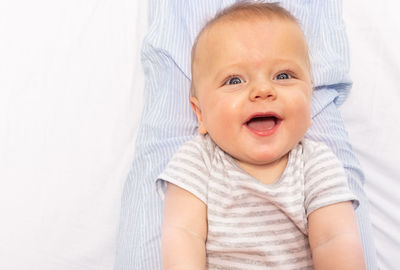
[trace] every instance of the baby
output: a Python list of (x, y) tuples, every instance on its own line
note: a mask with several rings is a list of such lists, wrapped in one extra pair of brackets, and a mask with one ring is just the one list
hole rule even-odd
[(303, 138), (311, 122), (312, 79), (306, 41), (296, 20), (289, 12), (275, 4), (242, 2), (223, 10), (202, 29), (192, 49), (192, 82), (190, 103), (198, 120), (200, 134), (193, 140), (184, 144), (171, 160), (157, 182), (160, 192), (165, 193), (164, 218), (162, 237), (162, 251), (163, 269), (331, 269), (365, 269), (363, 255), (352, 204), (357, 205), (358, 201), (348, 188), (344, 171), (340, 163), (326, 146)]

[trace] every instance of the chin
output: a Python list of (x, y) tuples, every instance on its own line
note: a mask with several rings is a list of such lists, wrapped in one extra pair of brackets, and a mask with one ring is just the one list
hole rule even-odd
[(268, 154), (270, 155), (263, 154), (259, 154), (261, 155), (257, 155), (252, 159), (252, 163), (255, 165), (265, 165), (273, 163), (281, 159), (283, 157), (275, 155)]

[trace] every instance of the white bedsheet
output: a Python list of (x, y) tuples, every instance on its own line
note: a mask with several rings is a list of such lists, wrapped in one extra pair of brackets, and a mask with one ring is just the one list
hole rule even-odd
[(378, 264), (381, 269), (399, 269), (400, 261), (399, 251), (400, 247), (400, 213), (399, 209), (400, 203), (400, 168), (399, 164), (400, 142), (400, 87), (398, 79), (400, 75), (400, 19), (397, 1), (387, 0), (379, 1), (344, 0), (344, 16), (350, 41), (352, 67), (351, 72), (354, 84), (349, 98), (344, 104), (341, 110), (353, 145), (362, 165), (366, 178), (365, 189), (370, 201), (370, 212), (372, 220), (378, 257)]
[[(116, 232), (118, 224), (121, 189), (133, 156), (133, 147), (142, 101), (143, 78), (139, 60), (140, 41), (146, 31), (147, 1), (115, 0), (60, 1), (42, 0), (8, 0), (0, 2), (0, 269), (36, 270), (111, 270), (113, 265)], [(400, 55), (397, 51), (400, 46), (400, 21), (394, 0), (375, 1), (344, 0), (344, 13), (350, 40), (354, 86), (348, 101), (341, 108), (352, 142), (366, 173), (366, 190), (371, 202), (371, 213), (381, 269), (396, 269), (400, 263), (400, 235), (397, 230), (400, 225), (400, 197), (396, 194), (400, 187), (400, 168), (397, 155), (400, 151), (400, 93), (397, 78), (400, 73)]]
[(115, 238), (118, 226), (121, 191), (132, 161), (134, 140), (142, 101), (143, 77), (139, 57), (140, 41), (146, 30), (147, 1), (115, 0), (73, 0), (63, 1), (41, 0), (8, 0), (0, 2), (0, 269), (37, 270), (99, 270), (112, 269), (114, 261)]

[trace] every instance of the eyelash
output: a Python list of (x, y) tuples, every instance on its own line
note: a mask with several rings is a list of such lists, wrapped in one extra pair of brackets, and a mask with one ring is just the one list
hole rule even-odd
[[(223, 85), (235, 85), (233, 84), (228, 84), (231, 79), (236, 78), (240, 79), (242, 84), (244, 82), (246, 82), (240, 77), (242, 76), (236, 75), (230, 75), (223, 81)], [(293, 72), (289, 71), (281, 71), (274, 76), (274, 81), (276, 77), (282, 74), (286, 74), (291, 77), (290, 78), (284, 79), (280, 79), (282, 80), (286, 80), (296, 78), (296, 77)]]
[(288, 71), (282, 71), (278, 73), (274, 76), (274, 79), (278, 77), (280, 75), (285, 74), (289, 76), (289, 78), (285, 79), (280, 79), (283, 80), (291, 79), (295, 78), (294, 74), (292, 72)]
[[(228, 84), (231, 79), (236, 78), (240, 79), (242, 84), (244, 81), (239, 75), (231, 75), (229, 76), (224, 80), (223, 85), (231, 85), (229, 84)], [(233, 83), (232, 85), (234, 85)]]

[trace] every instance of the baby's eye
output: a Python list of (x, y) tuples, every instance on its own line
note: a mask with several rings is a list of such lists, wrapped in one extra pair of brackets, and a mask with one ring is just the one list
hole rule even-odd
[(240, 78), (236, 76), (234, 77), (232, 77), (228, 79), (225, 83), (225, 85), (239, 84), (244, 82), (243, 81), (241, 78)]
[(292, 77), (291, 75), (285, 72), (281, 72), (283, 73), (278, 73), (280, 74), (276, 75), (274, 79), (277, 80), (282, 80), (291, 79)]

